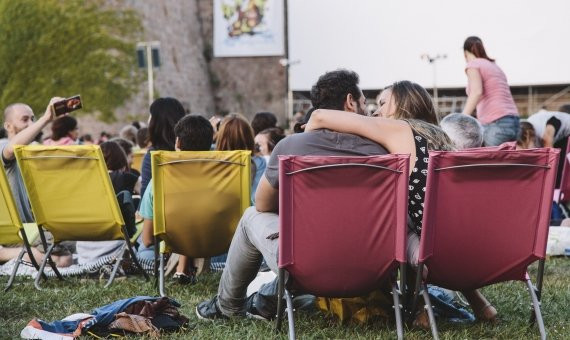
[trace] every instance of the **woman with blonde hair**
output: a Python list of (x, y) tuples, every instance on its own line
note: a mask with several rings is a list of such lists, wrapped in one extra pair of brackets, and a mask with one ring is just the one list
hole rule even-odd
[(219, 130), (216, 135), (216, 150), (220, 151), (243, 150), (248, 150), (252, 152), (252, 177), (251, 198), (252, 204), (254, 201), (256, 188), (266, 167), (266, 163), (263, 157), (255, 156), (255, 146), (253, 129), (247, 120), (242, 116), (238, 114), (228, 114), (222, 121)]
[[(410, 154), (410, 179), (408, 209), (410, 223), (408, 233), (407, 251), (409, 262), (414, 266), (418, 266), (419, 247), (422, 225), (423, 205), (427, 180), (427, 162), (430, 150), (440, 150), (449, 151), (454, 149), (452, 142), (446, 134), (436, 125), (438, 121), (436, 112), (432, 99), (425, 89), (419, 85), (408, 81), (398, 81), (383, 90), (378, 99), (378, 110), (369, 117), (340, 111), (318, 109), (314, 111), (305, 129), (307, 131), (324, 128), (339, 132), (360, 135), (381, 144), (391, 153)], [(496, 320), (496, 311), (478, 290), (462, 292), (471, 305), (476, 317), (483, 320), (490, 321)], [(429, 327), (425, 313), (420, 313), (416, 319), (416, 323), (423, 327)]]

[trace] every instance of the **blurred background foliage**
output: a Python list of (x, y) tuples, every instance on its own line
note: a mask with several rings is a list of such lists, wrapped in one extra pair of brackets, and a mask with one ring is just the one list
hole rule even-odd
[(134, 12), (105, 7), (105, 2), (98, 0), (0, 0), (0, 108), (14, 102), (23, 102), (29, 104), (37, 115), (42, 114), (50, 98), (54, 96), (67, 97), (81, 93), (84, 108), (80, 114), (90, 112), (98, 114), (98, 118), (104, 121), (111, 122), (115, 120), (113, 111), (122, 104), (134, 93), (141, 74), (137, 69), (135, 54), (135, 43), (143, 31), (139, 17)]

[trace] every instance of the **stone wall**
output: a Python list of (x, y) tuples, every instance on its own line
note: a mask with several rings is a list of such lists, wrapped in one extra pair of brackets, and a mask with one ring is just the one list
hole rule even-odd
[(213, 0), (195, 0), (198, 4), (198, 11), (202, 27), (202, 34), (205, 44), (205, 54), (210, 62), (209, 66), (217, 112), (240, 112), (250, 119), (256, 112), (263, 111), (273, 112), (278, 116), (280, 123), (285, 123), (286, 77), (285, 69), (279, 63), (280, 57), (251, 57), (229, 58), (213, 58)]
[[(279, 63), (279, 57), (231, 58), (213, 58), (213, 0), (106, 0), (107, 6), (134, 10), (139, 13), (144, 31), (141, 37), (141, 41), (160, 41), (160, 55), (162, 66), (154, 71), (155, 98), (159, 96), (171, 96), (179, 99), (190, 112), (211, 115), (217, 113), (239, 112), (250, 118), (258, 111), (269, 111), (277, 114), (281, 123), (285, 123), (285, 99), (286, 95), (285, 82), (285, 70)], [(124, 106), (116, 110), (117, 123), (109, 124), (99, 122), (92, 116), (80, 117), (80, 133), (98, 133), (103, 130), (115, 133), (124, 125), (134, 120), (146, 121), (148, 117), (148, 87), (146, 69), (139, 69), (143, 76), (138, 90)]]

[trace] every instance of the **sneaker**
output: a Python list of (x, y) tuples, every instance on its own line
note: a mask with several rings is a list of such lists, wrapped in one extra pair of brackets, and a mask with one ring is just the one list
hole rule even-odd
[(265, 313), (261, 311), (258, 310), (255, 306), (254, 301), (254, 297), (255, 297), (257, 293), (254, 293), (248, 297), (245, 304), (246, 308), (246, 317), (252, 319), (260, 320), (265, 321), (271, 321), (275, 319), (276, 315), (269, 313)]
[(196, 276), (192, 274), (190, 275), (188, 275), (184, 273), (177, 272), (171, 277), (175, 280), (180, 284), (183, 285), (193, 284), (192, 285), (197, 283)]
[(196, 313), (197, 317), (201, 320), (205, 320), (210, 321), (228, 319), (228, 317), (221, 312), (217, 304), (217, 296), (216, 296), (210, 300), (205, 301), (196, 306)]

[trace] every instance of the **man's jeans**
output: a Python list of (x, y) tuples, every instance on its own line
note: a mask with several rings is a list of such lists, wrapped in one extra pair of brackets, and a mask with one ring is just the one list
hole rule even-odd
[(520, 123), (520, 117), (512, 115), (508, 115), (500, 118), (493, 122), (488, 124), (484, 124), (484, 146), (497, 146), (503, 143), (511, 141), (516, 141), (519, 133)]
[(218, 290), (218, 301), (220, 310), (227, 316), (240, 315), (245, 314), (245, 304), (247, 287), (256, 276), (263, 258), (271, 270), (276, 273), (278, 272), (278, 249), (279, 239), (268, 240), (267, 236), (279, 232), (279, 216), (274, 213), (260, 213), (253, 207), (249, 207), (244, 213), (239, 223), (231, 243), (225, 267), (223, 271)]

